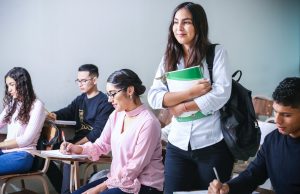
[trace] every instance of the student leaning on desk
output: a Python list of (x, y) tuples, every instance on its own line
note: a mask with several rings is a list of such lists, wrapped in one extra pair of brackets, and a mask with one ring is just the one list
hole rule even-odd
[(262, 184), (269, 178), (276, 194), (300, 194), (300, 170), (299, 166), (300, 158), (300, 77), (285, 78), (277, 87), (273, 93), (274, 102), (273, 106), (275, 113), (275, 122), (278, 129), (267, 135), (262, 146), (259, 151), (254, 161), (250, 163), (247, 169), (241, 173), (238, 177), (231, 180), (224, 184), (216, 180), (210, 183), (208, 191), (209, 194), (224, 194), (228, 193), (233, 194), (245, 194), (250, 193), (255, 190), (258, 186)]
[(111, 74), (108, 78), (106, 88), (109, 101), (114, 106), (115, 110), (110, 116), (100, 137), (93, 143), (89, 142), (81, 146), (66, 142), (62, 143), (60, 150), (66, 154), (86, 154), (90, 156), (92, 160), (97, 160), (103, 154), (108, 154), (111, 150), (112, 154), (112, 162), (110, 172), (106, 178), (95, 181), (82, 187), (73, 193), (96, 194), (97, 193), (106, 194), (123, 194), (127, 193), (152, 194), (162, 194), (164, 177), (163, 176), (164, 169), (162, 162), (162, 147), (160, 141), (160, 124), (154, 114), (143, 105), (139, 96), (143, 94), (146, 88), (142, 84), (140, 78), (132, 71), (128, 69), (122, 69)]
[[(77, 83), (82, 94), (78, 96), (66, 107), (54, 112), (48, 114), (48, 118), (53, 119), (76, 121), (75, 132), (75, 136), (69, 141), (78, 145), (85, 143), (89, 141), (94, 142), (100, 135), (110, 114), (113, 110), (112, 104), (108, 103), (108, 99), (106, 95), (102, 92), (98, 90), (97, 86), (97, 82), (99, 74), (97, 66), (90, 64), (85, 64), (80, 66), (78, 70), (77, 79), (74, 81)], [(69, 185), (70, 177), (70, 165), (64, 163), (63, 170), (63, 184), (62, 181), (62, 173), (58, 169), (52, 162), (47, 173), (48, 176), (55, 188), (58, 193), (66, 194), (70, 193)]]
[(5, 76), (5, 93), (3, 101), (4, 103), (4, 109), (0, 115), (0, 129), (7, 125), (7, 136), (5, 140), (0, 143), (0, 175), (3, 175), (17, 173), (23, 173), (28, 171), (32, 168), (33, 160), (33, 156), (28, 152), (31, 150), (35, 150), (45, 118), (44, 104), (36, 97), (32, 84), (31, 78), (27, 70), (21, 67), (13, 67)]

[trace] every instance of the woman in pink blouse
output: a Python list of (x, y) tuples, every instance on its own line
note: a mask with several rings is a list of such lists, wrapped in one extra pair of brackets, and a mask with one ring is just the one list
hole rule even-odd
[(95, 181), (82, 187), (73, 193), (96, 194), (122, 194), (126, 193), (143, 194), (162, 194), (164, 177), (163, 175), (164, 169), (162, 162), (162, 149), (160, 141), (161, 130), (160, 129), (160, 124), (153, 113), (146, 108), (142, 103), (139, 96), (145, 92), (145, 88), (136, 73), (128, 69), (122, 69), (113, 73), (108, 77), (106, 87), (109, 103), (110, 101), (116, 110), (110, 116), (100, 137), (93, 143), (89, 142), (83, 145), (76, 145), (66, 142), (61, 145), (60, 151), (67, 154), (88, 154), (92, 160), (98, 160), (102, 154), (108, 154), (111, 150), (113, 158), (110, 171), (106, 178)]
[(16, 173), (21, 173), (29, 171), (31, 169), (33, 161), (33, 156), (28, 152), (31, 150), (35, 150), (45, 118), (45, 110), (42, 102), (37, 99), (33, 89), (30, 76), (26, 69), (19, 67), (15, 67), (8, 72), (5, 76), (5, 80), (6, 84), (5, 89), (5, 95), (3, 100), (4, 104), (4, 109), (0, 115), (0, 129), (7, 125), (7, 138), (2, 142), (0, 142), (0, 175)]

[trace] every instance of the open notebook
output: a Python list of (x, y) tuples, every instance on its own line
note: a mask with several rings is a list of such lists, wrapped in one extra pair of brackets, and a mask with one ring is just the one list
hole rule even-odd
[(41, 151), (41, 154), (49, 157), (64, 158), (88, 158), (88, 155), (84, 155), (70, 154), (71, 155), (61, 153), (59, 150), (44, 150), (46, 151)]

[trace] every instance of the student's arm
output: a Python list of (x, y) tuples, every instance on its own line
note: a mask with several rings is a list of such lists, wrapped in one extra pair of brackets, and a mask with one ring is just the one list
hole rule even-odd
[(8, 124), (3, 121), (6, 114), (6, 108), (3, 108), (5, 109), (1, 112), (0, 117), (0, 129), (7, 125)]
[(108, 119), (110, 115), (114, 109), (112, 105), (109, 103), (108, 102), (106, 97), (102, 99), (101, 103), (99, 103), (95, 117), (95, 121), (93, 125), (92, 124), (93, 129), (90, 131), (86, 137), (82, 139), (78, 142), (75, 144), (80, 144), (85, 143), (88, 141), (95, 142), (96, 139), (99, 138)]
[[(17, 143), (15, 139), (11, 140), (9, 140), (1, 142), (0, 145), (0, 149), (9, 149), (18, 147)], [(0, 128), (4, 127), (4, 126), (8, 124), (4, 122), (3, 121), (3, 120), (6, 114), (6, 108), (1, 112), (0, 117)]]
[(75, 143), (75, 145), (81, 145), (87, 142), (89, 142), (88, 138), (86, 137), (83, 138)]
[(185, 112), (194, 111), (199, 111), (199, 110), (201, 111), (198, 106), (195, 102), (196, 101), (189, 101), (187, 102), (183, 102), (179, 104), (172, 107), (170, 107), (168, 108), (171, 114), (175, 116), (178, 116)]
[(178, 92), (168, 92), (164, 95), (163, 100), (163, 106), (166, 107), (171, 107), (179, 104), (180, 103), (187, 101), (190, 101), (195, 98), (203, 95), (207, 93), (211, 90), (211, 86), (209, 80), (203, 79), (201, 80), (200, 80), (193, 86), (192, 87), (182, 91)]
[(264, 183), (268, 178), (268, 174), (266, 164), (266, 153), (268, 149), (267, 149), (265, 144), (263, 144), (256, 156), (255, 160), (250, 163), (246, 170), (240, 173), (239, 176), (227, 182), (228, 186), (229, 184), (229, 189), (230, 193), (235, 194), (246, 193), (250, 193), (255, 190), (258, 186)]
[(111, 135), (113, 126), (115, 125), (115, 121), (117, 120), (117, 115), (115, 111), (114, 113), (112, 113), (107, 121), (107, 122), (100, 137), (93, 143), (92, 142), (88, 142), (82, 145), (79, 146), (82, 147), (82, 154), (85, 154), (90, 156), (90, 160), (94, 161), (98, 160), (101, 155), (104, 154), (108, 154), (111, 150)]
[(79, 101), (81, 96), (79, 96), (73, 100), (68, 106), (57, 111), (52, 112), (56, 115), (56, 119), (61, 120), (65, 120), (74, 121), (75, 119), (75, 115), (77, 114), (78, 110), (78, 101)]
[(232, 194), (251, 193), (260, 185), (264, 183), (267, 179), (268, 175), (266, 167), (265, 155), (266, 149), (264, 145), (259, 151), (254, 161), (250, 163), (246, 170), (240, 173), (238, 177), (232, 179), (226, 183), (221, 183), (221, 182), (217, 180), (213, 180), (210, 184), (208, 190), (208, 194), (225, 194), (229, 193)]
[(4, 150), (2, 149), (8, 149), (17, 148), (18, 146), (18, 145), (15, 139), (11, 140), (9, 140), (1, 142), (0, 145), (0, 149)]
[(218, 110), (223, 107), (230, 97), (231, 92), (232, 80), (231, 74), (230, 67), (226, 50), (222, 47), (222, 46), (218, 45), (216, 47), (214, 60), (212, 80), (212, 90), (209, 92), (205, 94), (194, 99), (194, 101), (204, 115), (210, 114)]
[(178, 92), (169, 92), (169, 91), (166, 84), (162, 79), (158, 79), (161, 78), (165, 74), (164, 67), (164, 60), (163, 58), (158, 68), (152, 85), (148, 93), (148, 101), (150, 106), (154, 109), (161, 109), (167, 107), (171, 107), (177, 105), (182, 102), (186, 101), (190, 101), (195, 98), (205, 94), (210, 91), (211, 87), (211, 86), (208, 80), (204, 80), (204, 79), (200, 81), (192, 87), (186, 90)]
[(16, 141), (18, 145), (18, 147), (24, 147), (32, 143), (34, 139), (38, 136), (40, 136), (41, 131), (45, 120), (46, 114), (44, 106), (42, 102), (38, 100), (36, 100), (30, 113), (30, 118), (24, 133), (23, 135), (16, 138)]
[[(142, 129), (138, 130), (138, 134), (137, 141), (135, 147), (134, 152), (131, 158), (124, 167), (120, 170), (118, 179), (114, 178), (109, 178), (106, 182), (108, 186), (121, 187), (125, 188), (129, 185), (134, 185), (137, 178), (145, 168), (150, 163), (160, 141), (160, 127), (159, 123), (154, 122), (151, 118), (142, 125)], [(132, 141), (131, 139), (126, 141)], [(118, 160), (116, 157), (114, 160)]]

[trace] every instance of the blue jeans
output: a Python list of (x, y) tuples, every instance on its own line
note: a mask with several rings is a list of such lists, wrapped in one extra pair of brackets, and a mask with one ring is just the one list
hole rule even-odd
[(70, 177), (71, 171), (71, 165), (63, 163), (63, 177), (61, 189), (61, 194), (70, 194), (70, 181), (71, 175)]
[(234, 161), (233, 157), (223, 139), (222, 141), (210, 146), (201, 149), (184, 151), (177, 147), (169, 143), (168, 143), (166, 151), (165, 168), (165, 189), (164, 187), (165, 194), (173, 194), (174, 191), (184, 191), (203, 190), (207, 190), (210, 182), (216, 178), (212, 167), (216, 167), (220, 180), (224, 182), (230, 179)]
[[(80, 194), (91, 188), (96, 186), (100, 184), (106, 180), (107, 180), (107, 178), (103, 178), (98, 180), (97, 180), (81, 187), (79, 189), (72, 193), (73, 194)], [(140, 190), (139, 194), (163, 194), (163, 192), (151, 187), (146, 186), (142, 185)], [(108, 189), (98, 194), (130, 194), (125, 192), (124, 192), (118, 188), (111, 188), (113, 189)]]
[(32, 167), (34, 157), (29, 153), (24, 151), (16, 151), (7, 153), (3, 153), (0, 149), (0, 175), (5, 175), (9, 174), (22, 173), (29, 172)]

